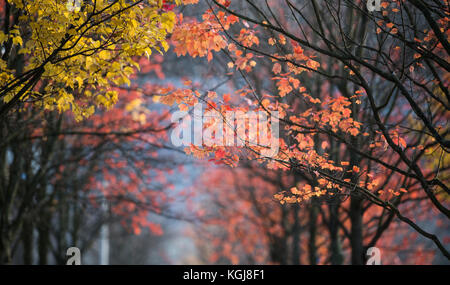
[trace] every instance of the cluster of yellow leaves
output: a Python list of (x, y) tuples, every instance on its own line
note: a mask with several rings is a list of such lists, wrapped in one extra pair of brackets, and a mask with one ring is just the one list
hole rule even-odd
[[(77, 120), (92, 114), (96, 106), (111, 107), (117, 100), (117, 92), (111, 89), (111, 85), (130, 84), (130, 77), (140, 65), (133, 58), (144, 55), (150, 56), (152, 49), (162, 52), (169, 48), (165, 38), (172, 30), (175, 23), (175, 13), (162, 9), (162, 1), (123, 0), (115, 1), (100, 0), (94, 1), (82, 1), (79, 9), (69, 9), (67, 0), (43, 0), (39, 1), (29, 0), (10, 0), (11, 4), (22, 11), (20, 18), (20, 28), (11, 31), (8, 35), (0, 34), (0, 41), (11, 38), (21, 54), (24, 54), (26, 61), (24, 72), (41, 67), (45, 69), (42, 78), (47, 81), (44, 89), (37, 94), (29, 92), (21, 99), (26, 100), (38, 96), (38, 102), (44, 109), (72, 110)], [(0, 78), (9, 80), (5, 63), (0, 63)], [(3, 99), (8, 102), (22, 86), (18, 86)], [(19, 30), (28, 36), (20, 36)]]
[(146, 101), (141, 98), (136, 98), (131, 101), (125, 106), (125, 110), (131, 114), (131, 118), (135, 121), (141, 123), (139, 124), (144, 125), (147, 121), (148, 116), (151, 115), (151, 111), (149, 109), (146, 105)]

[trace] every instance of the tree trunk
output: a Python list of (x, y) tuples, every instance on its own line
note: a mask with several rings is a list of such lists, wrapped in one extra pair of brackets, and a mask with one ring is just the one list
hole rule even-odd
[(22, 232), (23, 255), (23, 263), (26, 265), (32, 265), (33, 263), (33, 228), (31, 220), (28, 218), (26, 218), (23, 225)]
[(362, 218), (363, 214), (362, 203), (362, 199), (355, 195), (351, 196), (350, 208), (351, 230), (350, 239), (352, 252), (351, 253), (351, 261), (353, 265), (364, 265), (363, 235), (363, 227)]
[(299, 205), (294, 203), (293, 208), (294, 221), (293, 228), (293, 243), (292, 260), (292, 264), (295, 265), (299, 265), (301, 264), (300, 257), (301, 252), (300, 251), (300, 237), (301, 231), (299, 217)]
[(316, 265), (317, 263), (317, 249), (316, 245), (317, 229), (317, 217), (318, 211), (317, 206), (313, 205), (312, 204), (309, 210), (309, 233), (308, 250), (308, 254), (309, 264), (312, 265)]
[(339, 238), (339, 215), (338, 217), (339, 204), (330, 204), (329, 207), (330, 214), (329, 221), (329, 230), (331, 242), (330, 240), (331, 265), (339, 265), (343, 264), (343, 258), (342, 251)]
[(45, 210), (41, 212), (41, 219), (39, 222), (38, 235), (39, 233), (38, 243), (39, 265), (44, 265), (48, 264), (48, 252), (50, 239), (49, 228), (50, 220)]

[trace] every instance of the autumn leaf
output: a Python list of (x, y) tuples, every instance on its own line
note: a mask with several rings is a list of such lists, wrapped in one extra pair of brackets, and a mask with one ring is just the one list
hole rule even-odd
[(280, 64), (279, 63), (275, 63), (273, 66), (272, 70), (275, 74), (279, 74), (280, 73), (282, 68)]

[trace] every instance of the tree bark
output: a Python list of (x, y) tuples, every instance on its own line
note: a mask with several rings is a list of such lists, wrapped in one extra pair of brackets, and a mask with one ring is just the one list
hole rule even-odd
[(351, 230), (350, 236), (351, 235), (350, 239), (352, 252), (351, 253), (351, 261), (353, 265), (364, 265), (363, 234), (363, 227), (362, 218), (363, 214), (362, 203), (362, 199), (355, 195), (351, 195), (350, 208)]
[(317, 217), (318, 211), (317, 206), (313, 205), (312, 204), (309, 210), (309, 231), (308, 250), (308, 254), (309, 264), (312, 265), (316, 265), (317, 263), (317, 248), (316, 244), (317, 230)]
[(301, 228), (299, 218), (299, 206), (300, 205), (296, 204), (292, 206), (294, 207), (293, 208), (294, 221), (293, 228), (293, 243), (292, 260), (292, 264), (295, 265), (299, 265), (301, 264), (300, 257), (301, 252), (300, 251), (300, 240)]
[(26, 218), (23, 224), (22, 231), (23, 256), (23, 263), (26, 265), (32, 265), (33, 263), (33, 226), (31, 220), (28, 218)]
[(330, 214), (329, 223), (329, 229), (331, 242), (330, 243), (330, 249), (331, 257), (330, 261), (332, 265), (339, 265), (343, 264), (343, 258), (342, 251), (339, 238), (339, 215), (338, 217), (339, 209), (339, 204), (330, 204), (329, 207)]

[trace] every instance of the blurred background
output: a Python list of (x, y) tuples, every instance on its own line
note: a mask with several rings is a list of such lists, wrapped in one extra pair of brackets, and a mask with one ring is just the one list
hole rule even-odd
[[(171, 114), (182, 107), (164, 102), (166, 94), (190, 88), (204, 98), (215, 92), (230, 105), (244, 104), (251, 106), (256, 104), (238, 92), (250, 83), (258, 93), (277, 94), (279, 87), (272, 78), (273, 64), (272, 59), (255, 57), (258, 65), (245, 76), (230, 69), (230, 53), (215, 51), (213, 61), (200, 56), (181, 56), (176, 41), (171, 39), (169, 49), (164, 55), (154, 52), (148, 59), (145, 55), (137, 59), (141, 68), (131, 76), (131, 84), (114, 86), (119, 95), (117, 104), (109, 109), (99, 109), (87, 119), (76, 121), (72, 112), (42, 111), (37, 107), (11, 113), (0, 124), (0, 187), (3, 192), (0, 204), (0, 227), (2, 231), (0, 253), (2, 263), (21, 264), (65, 264), (67, 248), (75, 246), (81, 250), (82, 264), (352, 264), (350, 192), (345, 192), (335, 197), (313, 198), (303, 203), (281, 204), (273, 197), (279, 192), (313, 183), (294, 169), (273, 169), (245, 156), (235, 165), (221, 157), (203, 156), (172, 145), (170, 137), (176, 124), (171, 121)], [(381, 249), (381, 264), (450, 264), (449, 260), (431, 242), (385, 211), (361, 198), (360, 203), (363, 249), (373, 245)], [(450, 224), (447, 218), (433, 208), (418, 186), (411, 182), (408, 193), (391, 201), (425, 230), (437, 235), (448, 249), (450, 242)], [(333, 97), (344, 93), (341, 80), (326, 79), (316, 74), (302, 73), (297, 76), (313, 96), (319, 97), (326, 93)], [(175, 8), (177, 14), (183, 14), (183, 23), (198, 21), (209, 7), (205, 0), (199, 3)], [(448, 183), (449, 156), (437, 151), (421, 161), (423, 168), (431, 171), (443, 161), (441, 176)], [(265, 7), (260, 8), (267, 14), (274, 13), (284, 26), (295, 29), (296, 21), (305, 22), (288, 15), (289, 6), (278, 6), (276, 1), (269, 1), (273, 11)], [(386, 102), (395, 121), (413, 125), (407, 118), (406, 100), (395, 100)], [(380, 168), (373, 172), (380, 177), (380, 189), (399, 188), (401, 177)], [(327, 137), (321, 147), (333, 156), (341, 152), (343, 161), (354, 155), (353, 151)], [(298, 95), (279, 101), (289, 105), (291, 114), (303, 113), (307, 107)], [(233, 4), (234, 9), (250, 16), (261, 17), (249, 0)], [(380, 101), (384, 100), (388, 85), (374, 77), (371, 84)], [(317, 55), (316, 60), (323, 63), (325, 69), (347, 72), (343, 66)], [(357, 115), (369, 125), (368, 104), (366, 99)], [(396, 157), (388, 151), (374, 155), (394, 164)], [(260, 31), (255, 33), (265, 44), (276, 35)], [(449, 112), (431, 108), (438, 114), (435, 121), (444, 122)], [(239, 27), (232, 27), (228, 33), (239, 34), (241, 26), (248, 27), (253, 25), (244, 21)], [(362, 149), (370, 144), (368, 139), (358, 143)], [(439, 198), (447, 206), (449, 201), (448, 194)], [(313, 16), (314, 7), (307, 5), (306, 10)], [(347, 13), (351, 15), (351, 5), (345, 5)], [(356, 27), (361, 23), (355, 19), (351, 25)]]

